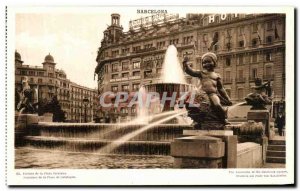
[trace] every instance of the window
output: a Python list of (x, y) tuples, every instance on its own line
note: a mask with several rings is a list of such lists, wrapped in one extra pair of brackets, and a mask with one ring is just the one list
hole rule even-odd
[[(193, 42), (193, 36), (185, 36), (187, 37), (183, 37), (183, 43), (184, 45), (189, 44), (192, 42)], [(177, 38), (177, 40), (178, 40), (178, 39)]]
[(257, 62), (257, 57), (258, 57), (257, 53), (253, 53), (252, 56), (252, 62), (255, 63)]
[(271, 53), (269, 52), (267, 53), (266, 54), (266, 61), (271, 61), (272, 59)]
[(209, 22), (208, 19), (208, 17), (207, 17), (203, 19), (203, 26), (207, 26)]
[(117, 79), (119, 75), (117, 74), (112, 74), (112, 79)]
[(137, 52), (137, 51), (141, 50), (141, 46), (136, 46), (134, 47), (133, 48), (133, 52)]
[(157, 60), (156, 61), (156, 66), (157, 68), (161, 68), (162, 67), (163, 59), (159, 59)]
[(145, 49), (149, 49), (154, 45), (152, 43), (148, 44), (145, 44), (144, 47)]
[(157, 48), (160, 49), (164, 47), (165, 45), (165, 41), (160, 41), (162, 42), (157, 42)]
[(255, 22), (252, 26), (252, 32), (257, 32), (258, 28), (258, 24), (256, 23)]
[(273, 40), (272, 36), (267, 36), (266, 39), (267, 44), (271, 44)]
[(140, 76), (140, 71), (135, 71), (131, 74), (133, 74), (133, 76)]
[(240, 41), (239, 42), (239, 47), (244, 47), (244, 41), (242, 40)]
[(225, 64), (226, 66), (230, 66), (231, 64), (231, 58), (230, 57), (226, 57)]
[(136, 113), (136, 108), (134, 107), (131, 108), (131, 113), (134, 113), (132, 114)]
[(257, 39), (255, 38), (256, 39), (252, 39), (252, 46), (257, 46)]
[(140, 67), (140, 61), (135, 61), (137, 62), (133, 62), (133, 69), (139, 69)]
[(21, 71), (21, 75), (27, 75), (27, 72), (23, 70)]
[(273, 70), (272, 72), (273, 68), (272, 66), (266, 66), (266, 77), (271, 77), (273, 73)]
[(229, 42), (227, 43), (226, 44), (227, 50), (230, 50), (231, 48), (231, 43)]
[(129, 91), (129, 85), (122, 85), (122, 91)]
[(119, 50), (114, 50), (116, 51), (112, 51), (112, 57), (115, 57), (119, 55)]
[(226, 71), (225, 74), (225, 78), (227, 81), (231, 79), (231, 72), (230, 71)]
[(125, 70), (129, 70), (129, 63), (127, 62), (123, 62), (122, 65), (122, 70), (124, 71)]
[(138, 91), (139, 89), (139, 84), (133, 84), (133, 89), (134, 91)]
[(129, 73), (127, 71), (126, 73), (122, 73), (122, 78), (124, 78), (129, 77)]
[(240, 65), (244, 64), (244, 56), (243, 55), (239, 55), (238, 58), (238, 64)]
[(123, 114), (127, 114), (128, 113), (128, 109), (124, 107), (122, 108), (121, 108), (120, 112)]
[(113, 92), (117, 92), (118, 90), (118, 86), (112, 86), (111, 89)]
[(144, 78), (151, 78), (152, 76), (152, 71), (145, 71), (144, 74)]
[(112, 72), (117, 72), (118, 70), (118, 64), (112, 64)]
[(35, 71), (29, 71), (29, 75), (35, 75)]
[(243, 72), (243, 70), (239, 70), (238, 73), (238, 78), (239, 80), (243, 80), (243, 75), (244, 77)]
[(232, 35), (231, 37), (231, 29), (227, 29), (226, 32), (227, 33), (226, 36), (227, 34), (226, 38), (231, 39)]
[(122, 54), (125, 54), (130, 52), (130, 48), (123, 48), (122, 50)]
[(274, 22), (270, 21), (268, 22), (267, 23), (267, 30), (272, 30), (273, 28), (273, 23)]
[(253, 68), (251, 72), (251, 79), (253, 79), (257, 78), (257, 68)]
[(38, 72), (39, 77), (40, 76), (44, 76), (44, 72)]
[(170, 45), (173, 44), (175, 45), (178, 44), (179, 40), (180, 39), (174, 39), (170, 40)]

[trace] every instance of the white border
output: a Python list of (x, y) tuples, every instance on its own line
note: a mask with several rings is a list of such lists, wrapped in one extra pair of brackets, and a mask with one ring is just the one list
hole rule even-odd
[[(287, 92), (286, 97), (287, 133), (286, 131), (287, 160), (286, 169), (289, 173), (287, 178), (236, 178), (228, 173), (229, 169), (201, 169), (189, 170), (179, 169), (163, 170), (159, 169), (143, 170), (129, 170), (125, 169), (119, 170), (91, 170), (70, 170), (66, 169), (52, 170), (34, 170), (30, 169), (14, 170), (14, 100), (10, 98), (14, 98), (14, 73), (15, 29), (15, 13), (42, 13), (49, 12), (53, 13), (72, 12), (76, 13), (81, 12), (89, 13), (104, 12), (110, 13), (115, 12), (123, 13), (125, 7), (119, 7), (115, 6), (109, 7), (18, 7), (8, 7), (8, 47), (7, 80), (9, 84), (7, 86), (7, 96), (8, 100), (7, 104), (8, 142), (8, 154), (7, 158), (8, 164), (8, 185), (199, 185), (203, 184), (208, 185), (220, 185), (235, 184), (239, 185), (252, 184), (256, 185), (265, 184), (288, 184), (294, 182), (294, 130), (290, 127), (294, 127), (294, 56), (294, 12), (293, 7), (216, 7), (207, 6), (203, 7), (187, 6), (164, 6), (159, 6), (159, 8), (166, 9), (170, 12), (177, 12), (184, 9), (184, 12), (231, 13), (237, 10), (241, 13), (286, 13), (286, 30), (288, 35), (286, 35), (286, 75), (286, 88)], [(32, 181), (25, 180), (16, 175), (17, 172), (46, 172), (44, 171), (55, 172), (66, 172), (70, 175), (74, 175), (78, 179), (68, 180), (57, 180), (44, 182), (40, 180), (36, 181)], [(139, 6), (133, 7), (126, 7), (126, 11), (134, 11), (138, 8), (143, 8)]]

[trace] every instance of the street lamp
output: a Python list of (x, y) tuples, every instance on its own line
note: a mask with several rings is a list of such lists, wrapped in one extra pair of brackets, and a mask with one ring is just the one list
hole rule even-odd
[(84, 120), (85, 118), (85, 124), (87, 121), (87, 114), (86, 112), (87, 108), (88, 103), (89, 105), (89, 100), (86, 96), (83, 100), (83, 103), (85, 107), (84, 110), (85, 108), (84, 113), (84, 118), (85, 116)]

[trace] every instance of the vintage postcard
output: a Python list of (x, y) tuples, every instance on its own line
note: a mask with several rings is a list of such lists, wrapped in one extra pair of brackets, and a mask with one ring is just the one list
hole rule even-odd
[(11, 186), (34, 185), (221, 185), (289, 185), (295, 183), (294, 122), (294, 7), (226, 7), (168, 6), (141, 7), (136, 6), (62, 7), (8, 6), (6, 11), (7, 17), (7, 60), (6, 64), (7, 86), (7, 121), (6, 136), (7, 184)]

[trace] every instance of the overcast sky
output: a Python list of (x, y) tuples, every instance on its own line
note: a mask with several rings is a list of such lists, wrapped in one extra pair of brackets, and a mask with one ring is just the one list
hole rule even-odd
[[(111, 22), (110, 14), (97, 14), (93, 13), (89, 14), (85, 13), (77, 14), (72, 13), (68, 14), (54, 13), (37, 14), (28, 13), (24, 14), (16, 14), (16, 49), (21, 55), (25, 65), (41, 65), (46, 55), (50, 53), (54, 57), (54, 61), (57, 63), (56, 68), (64, 70), (70, 80), (82, 85), (94, 88), (97, 86), (96, 79), (94, 82), (94, 69), (97, 64), (95, 60), (97, 55), (97, 50), (100, 46), (100, 42), (103, 36), (103, 32)], [(121, 24), (124, 28), (125, 31), (128, 31), (129, 20), (140, 18), (133, 14), (123, 14), (121, 17)]]
[[(111, 13), (118, 13), (121, 15), (120, 22), (125, 32), (129, 30), (129, 21), (144, 17), (151, 16), (151, 14), (136, 14), (141, 7), (114, 6), (110, 7), (103, 7), (29, 7), (19, 10), (16, 14), (16, 31), (15, 48), (21, 55), (22, 59), (26, 65), (36, 65), (40, 66), (46, 55), (51, 54), (54, 58), (56, 64), (56, 68), (63, 69), (66, 73), (68, 79), (79, 84), (92, 88), (97, 88), (97, 82), (94, 78), (94, 70), (97, 64), (96, 62), (97, 52), (103, 37), (103, 32), (111, 23)], [(185, 17), (186, 12), (190, 12), (195, 11), (193, 7), (185, 7), (185, 9), (178, 9), (178, 7), (161, 6), (151, 8), (159, 11), (168, 9), (168, 14), (179, 14), (180, 17)]]

